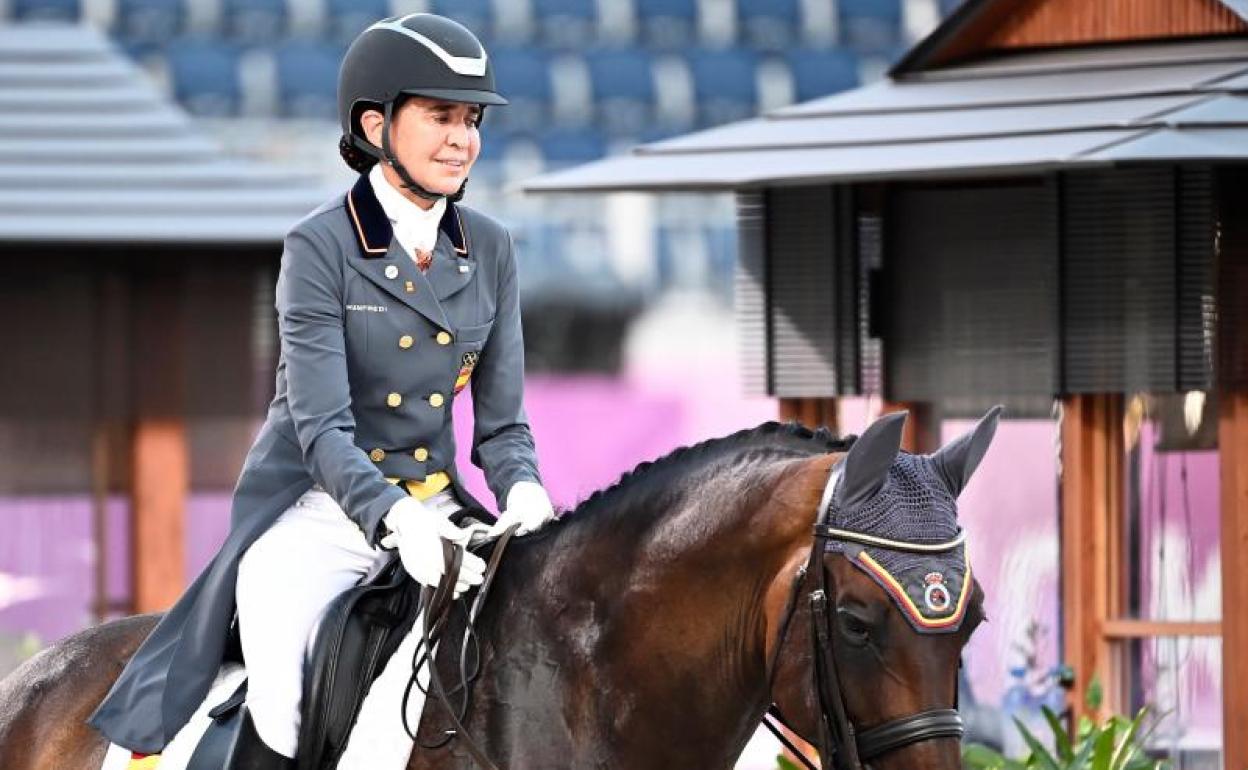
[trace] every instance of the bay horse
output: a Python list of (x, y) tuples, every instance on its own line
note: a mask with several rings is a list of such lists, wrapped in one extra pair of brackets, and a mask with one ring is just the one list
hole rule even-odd
[[(656, 461), (643, 463), (536, 534), (512, 540), (476, 626), (481, 664), (465, 726), (499, 768), (647, 770), (678, 767), (731, 768), (772, 703), (798, 735), (819, 746), (825, 769), (960, 770), (960, 726), (951, 731), (961, 650), (982, 618), (982, 591), (968, 572), (963, 586), (959, 622), (936, 633), (920, 633), (896, 596), (854, 562), (853, 554), (884, 552), (834, 534), (847, 520), (825, 512), (848, 510), (859, 537), (895, 545), (897, 516), (919, 524), (906, 534), (922, 552), (961, 530), (946, 514), (990, 442), (997, 420), (996, 409), (971, 432), (930, 456), (899, 452), (904, 412), (879, 419), (853, 442), (795, 424), (770, 423), (675, 451)], [(31, 658), (0, 684), (0, 766), (6, 770), (99, 769), (108, 744), (84, 722), (159, 617), (148, 615), (117, 620), (73, 635)], [(471, 770), (477, 766), (460, 741), (435, 750), (414, 750), (408, 770)], [(946, 501), (916, 506), (891, 492), (915, 481), (897, 474), (921, 460), (939, 472), (923, 477), (920, 499)], [(419, 726), (422, 740), (439, 737), (448, 724), (431, 698)], [(874, 729), (875, 757), (862, 750), (863, 733)], [(451, 680), (451, 666), (439, 657), (438, 668)], [(874, 524), (860, 514), (879, 507)]]

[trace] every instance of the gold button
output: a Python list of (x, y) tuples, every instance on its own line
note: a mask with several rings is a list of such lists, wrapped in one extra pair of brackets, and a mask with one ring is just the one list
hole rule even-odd
[(426, 461), (429, 457), (429, 453), (427, 449), (423, 447), (419, 447), (414, 450), (413, 455), (414, 459), (420, 462)]
[(370, 459), (374, 462), (382, 462), (385, 458), (386, 454), (383, 449), (378, 448), (374, 448), (369, 454)]
[(409, 335), (403, 335), (400, 339), (398, 344), (401, 349), (408, 349), (412, 347), (414, 343), (413, 337)]
[(395, 408), (401, 405), (402, 401), (402, 396), (398, 393), (391, 392), (387, 397), (387, 403), (389, 407)]
[(452, 341), (452, 337), (448, 332), (444, 331), (440, 331), (436, 337), (438, 344), (443, 345), (448, 345)]
[(438, 393), (434, 393), (429, 396), (429, 402), (431, 406), (436, 407), (441, 407), (444, 402), (444, 398), (442, 394)]

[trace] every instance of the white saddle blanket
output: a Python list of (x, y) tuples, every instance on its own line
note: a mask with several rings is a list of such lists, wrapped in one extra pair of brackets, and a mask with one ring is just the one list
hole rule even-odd
[[(411, 665), (419, 634), (414, 632), (408, 634), (366, 696), (346, 749), (338, 765), (339, 770), (403, 770), (407, 764), (413, 744), (404, 729), (401, 714), (403, 694), (411, 674)], [(246, 675), (243, 666), (228, 663), (220, 671), (207, 697), (191, 718), (166, 747), (155, 766), (144, 764), (142, 770), (184, 770), (197, 745), (210, 724), (209, 711), (232, 695)], [(131, 770), (131, 751), (111, 744), (100, 770)], [(413, 688), (408, 704), (408, 725), (417, 726), (423, 710), (424, 696), (421, 689)], [(426, 665), (418, 672), (421, 688), (428, 688), (428, 670)], [(421, 628), (424, 618), (418, 617), (414, 629)]]

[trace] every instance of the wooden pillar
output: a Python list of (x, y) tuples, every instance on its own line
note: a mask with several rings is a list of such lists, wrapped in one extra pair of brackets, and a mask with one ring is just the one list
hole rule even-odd
[(779, 418), (783, 421), (795, 421), (812, 428), (825, 427), (834, 432), (839, 431), (839, 425), (836, 398), (780, 398), (778, 405)]
[(141, 420), (136, 426), (133, 438), (132, 500), (133, 603), (135, 612), (142, 613), (167, 609), (180, 596), (185, 580), (184, 529), (186, 499), (189, 492), (189, 462), (185, 424), (181, 419), (161, 420)]
[(138, 274), (135, 278), (130, 322), (131, 390), (134, 405), (130, 457), (131, 481), (131, 543), (133, 610), (145, 612), (167, 609), (182, 592), (185, 582), (184, 529), (185, 509), (190, 487), (190, 461), (186, 417), (187, 352), (184, 329), (184, 277), (179, 271), (164, 269)]
[(1098, 675), (1106, 693), (1104, 707), (1112, 709), (1126, 706), (1120, 700), (1124, 673), (1116, 663), (1114, 652), (1104, 634), (1106, 621), (1121, 614), (1124, 592), (1123, 581), (1111, 554), (1121, 545), (1124, 510), (1122, 396), (1114, 393), (1068, 396), (1063, 401), (1061, 471), (1061, 527), (1063, 648), (1064, 660), (1074, 668), (1076, 679), (1071, 706), (1076, 717), (1084, 712), (1087, 689), (1094, 674)]
[(1243, 612), (1248, 599), (1248, 392), (1222, 392), (1219, 396), (1219, 450), (1221, 517), (1222, 600), (1222, 671), (1224, 751), (1222, 766), (1228, 770), (1248, 770), (1248, 656), (1248, 613)]

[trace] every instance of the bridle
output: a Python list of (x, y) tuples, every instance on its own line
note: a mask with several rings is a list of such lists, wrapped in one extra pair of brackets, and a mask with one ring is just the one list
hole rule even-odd
[[(818, 753), (829, 770), (869, 770), (868, 761), (914, 743), (941, 738), (962, 738), (965, 731), (964, 723), (957, 709), (956, 688), (954, 708), (926, 710), (858, 732), (848, 717), (835, 657), (834, 630), (829, 597), (835, 597), (834, 587), (822, 559), (830, 542), (840, 541), (910, 552), (935, 553), (953, 550), (965, 543), (965, 532), (947, 543), (923, 544), (891, 540), (836, 528), (829, 525), (831, 495), (838, 476), (833, 472), (826, 487), (813, 531), (814, 541), (809, 560), (798, 571), (776, 649), (781, 649), (807, 575), (814, 575), (816, 584), (807, 597), (810, 609), (814, 655), (813, 678), (820, 708)], [(818, 770), (783, 734), (772, 719), (792, 731), (774, 703), (764, 718), (764, 725), (810, 770)]]

